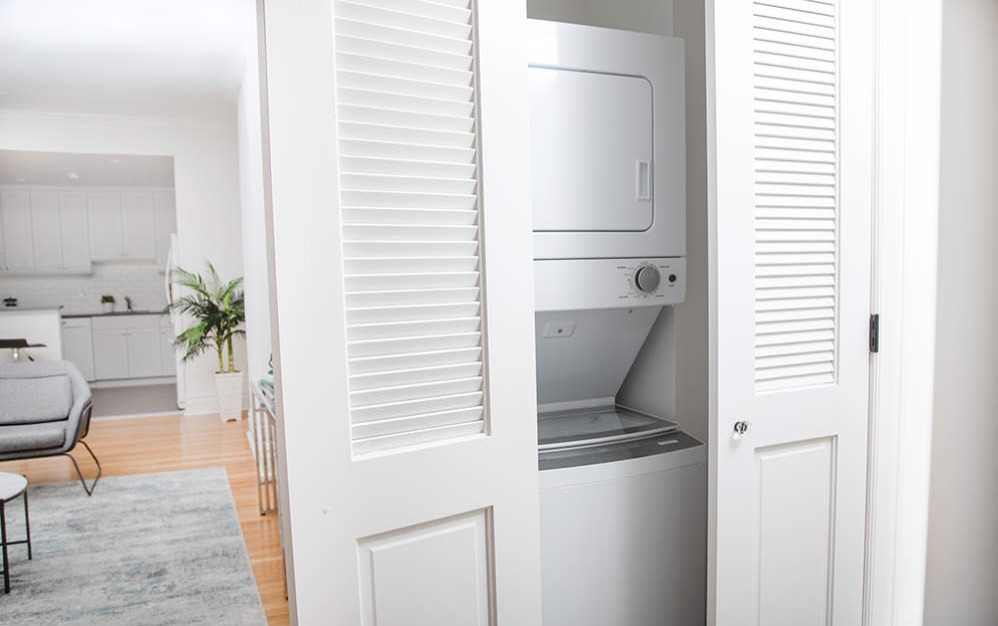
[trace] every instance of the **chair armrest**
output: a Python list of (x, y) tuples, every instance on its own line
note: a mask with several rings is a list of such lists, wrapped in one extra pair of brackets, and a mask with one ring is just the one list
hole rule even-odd
[(77, 431), (76, 441), (82, 440), (88, 435), (93, 406), (92, 399), (88, 398), (82, 410)]

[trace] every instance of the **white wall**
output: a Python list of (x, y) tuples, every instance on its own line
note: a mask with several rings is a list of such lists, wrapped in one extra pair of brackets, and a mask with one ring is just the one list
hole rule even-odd
[[(257, 381), (267, 372), (271, 351), (271, 336), (266, 239), (266, 221), (264, 199), (258, 63), (255, 31), (246, 34), (246, 62), (238, 102), (237, 116), (240, 192), (246, 307), (246, 331), (247, 371), (250, 380)], [(257, 27), (254, 19), (251, 27)]]
[(686, 110), (687, 277), (686, 301), (676, 307), (676, 386), (677, 420), (688, 433), (706, 443), (708, 434), (708, 294), (706, 114), (705, 8), (703, 0), (681, 0), (674, 5), (674, 35), (685, 40), (686, 79), (685, 88)]
[(100, 297), (106, 293), (116, 297), (116, 310), (120, 311), (126, 309), (125, 296), (132, 298), (133, 310), (160, 311), (167, 305), (164, 287), (164, 274), (152, 263), (115, 263), (101, 262), (93, 265), (93, 273), (88, 275), (40, 276), (3, 277), (0, 281), (0, 296), (13, 296), (18, 298), (19, 306), (28, 308), (63, 307), (63, 314), (78, 312), (93, 312), (101, 310)]
[[(0, 110), (0, 149), (103, 154), (128, 154), (174, 156), (179, 264), (188, 269), (200, 269), (208, 259), (225, 279), (243, 273), (235, 115), (214, 118), (194, 119), (129, 117)], [(186, 367), (187, 412), (191, 414), (216, 411), (213, 356), (201, 356)]]
[(945, 624), (955, 626), (992, 626), (998, 622), (998, 458), (995, 448), (998, 437), (998, 3), (993, 0), (950, 0), (943, 3), (942, 104), (938, 296), (934, 420), (925, 611), (925, 624)]
[(527, 13), (530, 18), (568, 22), (580, 24), (645, 32), (663, 35), (671, 35), (673, 31), (673, 0), (527, 0)]

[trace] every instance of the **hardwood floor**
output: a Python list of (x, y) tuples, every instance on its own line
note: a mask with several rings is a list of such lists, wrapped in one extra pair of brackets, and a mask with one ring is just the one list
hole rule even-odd
[[(246, 435), (246, 421), (222, 423), (216, 416), (183, 417), (175, 415), (155, 417), (92, 420), (87, 441), (101, 461), (104, 476), (149, 473), (222, 466), (226, 469), (248, 552), (267, 618), (272, 626), (289, 625), (288, 603), (285, 598), (279, 534), (276, 515), (261, 516), (258, 509), (256, 471)], [(0, 471), (25, 474), (31, 484), (77, 480), (70, 461), (64, 457), (0, 463)], [(87, 478), (94, 476), (95, 465), (80, 446), (74, 453)]]

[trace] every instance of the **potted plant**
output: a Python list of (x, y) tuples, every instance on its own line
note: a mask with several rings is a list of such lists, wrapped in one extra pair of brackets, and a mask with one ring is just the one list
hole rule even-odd
[(110, 313), (114, 311), (116, 301), (113, 295), (107, 294), (103, 294), (100, 299), (104, 313)]
[(215, 378), (220, 418), (224, 421), (239, 420), (242, 415), (243, 373), (235, 369), (233, 343), (234, 336), (246, 334), (241, 326), (245, 319), (244, 295), (241, 287), (243, 279), (239, 277), (224, 283), (209, 261), (204, 275), (179, 268), (174, 269), (171, 276), (173, 282), (189, 290), (188, 294), (174, 300), (165, 310), (188, 316), (195, 323), (175, 337), (174, 346), (183, 351), (183, 360), (188, 361), (211, 348), (215, 350), (218, 360), (218, 369), (215, 374)]

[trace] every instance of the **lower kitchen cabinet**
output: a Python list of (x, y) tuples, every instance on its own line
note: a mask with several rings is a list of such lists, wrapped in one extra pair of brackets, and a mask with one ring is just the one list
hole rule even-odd
[(160, 347), (158, 325), (153, 328), (134, 328), (130, 330), (127, 336), (128, 362), (129, 377), (153, 377), (162, 375)]
[(175, 375), (171, 352), (169, 361), (172, 367), (166, 368), (167, 360), (164, 356), (163, 334), (161, 329), (163, 316), (152, 314), (92, 318), (93, 330), (94, 367), (97, 380), (140, 378), (150, 378)]
[(77, 367), (88, 382), (93, 382), (95, 378), (93, 335), (91, 318), (73, 318), (62, 320), (62, 336), (63, 358), (73, 363)]

